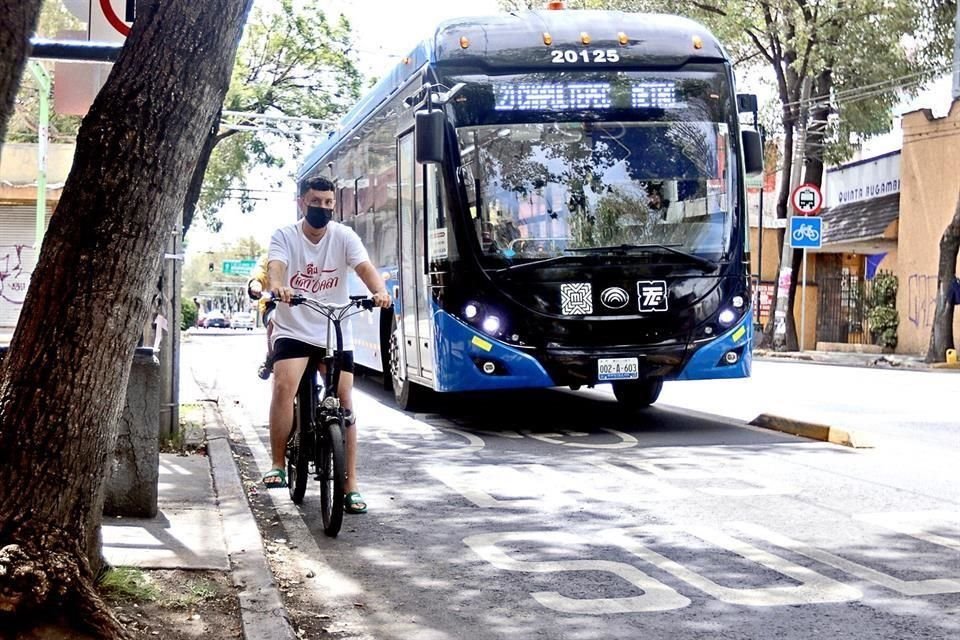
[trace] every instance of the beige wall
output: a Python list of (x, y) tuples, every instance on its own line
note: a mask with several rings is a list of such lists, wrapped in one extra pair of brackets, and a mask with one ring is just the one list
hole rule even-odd
[[(763, 264), (762, 280), (766, 282), (776, 282), (780, 259), (780, 251), (778, 247), (777, 230), (765, 227), (763, 231), (763, 250), (762, 254)], [(750, 248), (751, 274), (757, 273), (759, 228), (751, 226), (750, 235)]]
[[(27, 143), (8, 143), (0, 146), (0, 181), (14, 185), (36, 184), (38, 168), (37, 144)], [(52, 143), (48, 145), (47, 160), (47, 182), (51, 185), (59, 185), (65, 181), (72, 165), (75, 148), (75, 144), (64, 144)]]
[[(814, 349), (816, 342), (816, 329), (818, 294), (818, 289), (816, 285), (816, 255), (808, 252), (807, 261), (806, 315), (806, 328), (804, 332), (804, 349)], [(778, 246), (777, 229), (764, 228), (763, 262), (762, 281), (766, 283), (773, 283), (775, 296), (781, 256)], [(758, 258), (758, 242), (759, 228), (751, 227), (750, 246), (751, 275), (757, 272)], [(797, 282), (797, 295), (794, 311), (795, 324), (800, 332), (802, 311), (801, 302), (802, 271), (793, 275)]]
[[(898, 252), (897, 258), (899, 285), (897, 306), (900, 317), (897, 353), (925, 354), (928, 347), (937, 295), (937, 270), (939, 255), (939, 241), (954, 212), (960, 193), (960, 100), (952, 105), (950, 113), (945, 118), (933, 118), (928, 110), (914, 111), (903, 116), (904, 141), (901, 164), (901, 189)], [(960, 313), (955, 320), (954, 334), (960, 337)]]

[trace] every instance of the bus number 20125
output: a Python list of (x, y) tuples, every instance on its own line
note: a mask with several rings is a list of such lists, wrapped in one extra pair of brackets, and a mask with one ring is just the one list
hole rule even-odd
[(600, 63), (615, 63), (620, 61), (620, 55), (618, 51), (614, 49), (598, 50), (582, 50), (580, 51), (568, 49), (566, 50), (555, 50), (551, 51), (552, 62), (556, 64), (573, 63), (587, 63), (591, 62)]

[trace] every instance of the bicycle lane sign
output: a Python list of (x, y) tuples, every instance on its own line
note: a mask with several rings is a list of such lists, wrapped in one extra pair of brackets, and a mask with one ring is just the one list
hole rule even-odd
[(789, 237), (791, 246), (794, 248), (817, 249), (821, 248), (822, 240), (822, 218), (818, 216), (792, 216), (790, 220)]

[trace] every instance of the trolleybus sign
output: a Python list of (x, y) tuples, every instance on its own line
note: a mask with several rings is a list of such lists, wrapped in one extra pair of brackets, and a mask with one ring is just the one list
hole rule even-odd
[(823, 202), (821, 191), (816, 185), (809, 183), (804, 183), (795, 188), (791, 196), (791, 201), (795, 212), (800, 215), (811, 216), (816, 215), (821, 209)]

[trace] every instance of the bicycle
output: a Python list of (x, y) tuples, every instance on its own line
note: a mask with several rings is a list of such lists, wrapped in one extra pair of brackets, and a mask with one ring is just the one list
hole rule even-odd
[[(287, 303), (292, 306), (303, 305), (325, 316), (328, 320), (326, 355), (322, 358), (313, 355), (309, 360), (295, 395), (293, 425), (286, 448), (288, 490), (294, 503), (299, 505), (304, 497), (311, 463), (313, 464), (315, 480), (321, 481), (321, 513), (325, 535), (336, 538), (342, 525), (346, 476), (344, 452), (345, 415), (338, 396), (338, 388), (342, 365), (343, 336), (341, 322), (355, 314), (374, 309), (374, 301), (369, 296), (350, 296), (349, 303), (331, 304), (296, 295)], [(322, 388), (317, 380), (318, 366), (321, 362), (326, 365)], [(336, 351), (330, 349), (335, 334)]]
[(800, 241), (804, 239), (815, 241), (819, 239), (819, 234), (813, 226), (809, 224), (801, 224), (798, 228), (794, 230), (792, 236), (795, 241)]

